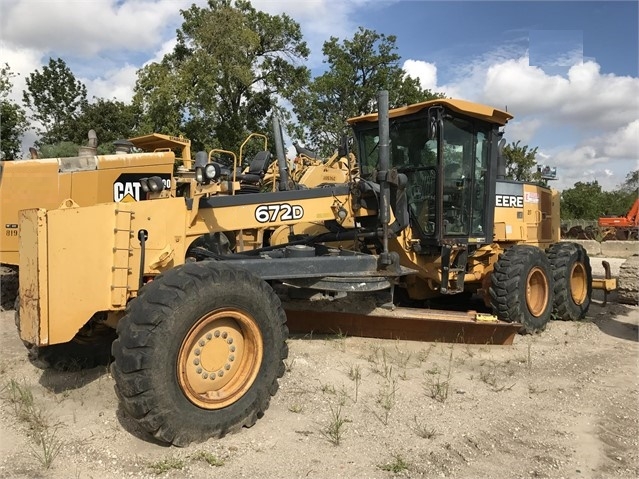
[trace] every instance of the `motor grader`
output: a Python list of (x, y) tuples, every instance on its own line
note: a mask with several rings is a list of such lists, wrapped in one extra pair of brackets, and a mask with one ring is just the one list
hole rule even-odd
[[(479, 293), (490, 303), (497, 318), (530, 332), (543, 329), (553, 311), (565, 319), (581, 319), (589, 306), (591, 289), (589, 258), (580, 246), (559, 244), (558, 196), (546, 188), (498, 179), (504, 172), (499, 153), (501, 129), (513, 116), (495, 108), (459, 100), (438, 99), (388, 111), (388, 92), (379, 92), (379, 113), (351, 119), (359, 173), (347, 182), (329, 183), (306, 189), (288, 189), (288, 181), (281, 181), (280, 191), (237, 194), (237, 173), (212, 160), (214, 154), (196, 154), (194, 173), (183, 196), (168, 195), (159, 176), (139, 179), (149, 201), (108, 203), (80, 207), (69, 199), (58, 209), (29, 209), (20, 211), (20, 305), (16, 314), (20, 335), (34, 357), (55, 360), (94, 354), (103, 329), (116, 328), (111, 369), (123, 409), (145, 430), (159, 440), (179, 446), (217, 436), (254, 424), (264, 413), (285, 369), (287, 316), (275, 289), (309, 289), (351, 294), (391, 291), (398, 302), (418, 302), (444, 295)], [(264, 231), (260, 244), (243, 252), (229, 247), (230, 232)], [(283, 165), (279, 177), (288, 175)]]

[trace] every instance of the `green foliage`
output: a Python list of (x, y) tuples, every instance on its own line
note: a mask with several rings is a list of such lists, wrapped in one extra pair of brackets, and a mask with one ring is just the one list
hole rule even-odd
[(400, 57), (397, 52), (396, 37), (392, 35), (387, 36), (361, 27), (351, 39), (345, 39), (342, 43), (335, 37), (324, 43), (323, 52), (328, 69), (325, 73), (315, 78), (306, 86), (295, 92), (291, 99), (295, 113), (301, 126), (296, 133), (301, 139), (307, 140), (326, 155), (330, 154), (339, 143), (341, 137), (349, 131), (345, 119), (375, 111), (377, 92), (382, 89), (389, 90), (389, 104), (391, 108), (444, 96), (421, 88), (418, 80), (407, 76), (399, 65)]
[(7, 98), (10, 93), (12, 88), (12, 78), (17, 75), (10, 71), (9, 65), (5, 63), (4, 67), (0, 68), (0, 158), (10, 160), (21, 157), (21, 139), (28, 126), (24, 109), (19, 105)]
[(381, 470), (398, 474), (407, 470), (410, 468), (410, 464), (404, 457), (397, 453), (392, 455), (392, 460), (386, 463), (378, 465)]
[(249, 132), (269, 131), (268, 115), (276, 106), (276, 94), (284, 96), (300, 87), (308, 78), (308, 70), (299, 64), (309, 53), (298, 24), (285, 14), (274, 16), (254, 9), (249, 1), (209, 0), (206, 7), (193, 6), (181, 12), (184, 20), (177, 34), (177, 43), (172, 53), (165, 55), (161, 62), (148, 65), (138, 72), (134, 102), (142, 111), (142, 132), (158, 131), (173, 134), (183, 134), (191, 139), (195, 149), (218, 146), (235, 151)]
[(136, 136), (137, 122), (137, 112), (135, 107), (116, 100), (109, 100), (97, 98), (94, 102), (85, 106), (77, 117), (71, 122), (73, 126), (70, 133), (70, 141), (77, 144), (87, 144), (89, 130), (93, 129), (97, 133), (98, 143), (101, 147), (101, 153), (114, 153), (115, 149), (112, 143), (116, 140)]
[(40, 147), (39, 152), (39, 156), (42, 158), (56, 158), (73, 157), (78, 156), (79, 149), (79, 145), (68, 141), (51, 144), (44, 144)]
[(50, 58), (48, 65), (43, 67), (42, 71), (36, 70), (30, 74), (26, 80), (27, 90), (23, 92), (23, 101), (26, 107), (33, 111), (31, 119), (40, 123), (43, 127), (36, 131), (41, 137), (37, 144), (56, 143), (70, 140), (72, 136), (73, 121), (86, 105), (86, 86), (76, 78), (63, 60)]
[(181, 470), (186, 466), (186, 462), (182, 459), (175, 457), (169, 457), (149, 464), (148, 468), (152, 470), (154, 474), (159, 475), (166, 473), (172, 470)]
[(564, 190), (561, 195), (561, 219), (597, 220), (601, 216), (625, 216), (628, 212), (638, 194), (639, 182), (639, 169), (628, 173), (625, 182), (612, 191), (604, 191), (596, 180), (592, 182), (576, 182), (572, 188)]
[(639, 169), (632, 171), (627, 174), (625, 182), (620, 186), (620, 190), (631, 195), (635, 197), (639, 194)]
[(167, 54), (161, 63), (152, 63), (139, 70), (135, 89), (134, 104), (142, 113), (140, 128), (140, 134), (146, 134), (155, 132), (159, 133), (176, 135), (184, 133), (183, 128), (185, 117), (182, 105), (184, 95), (177, 82), (177, 74), (172, 66), (172, 59)]
[(510, 143), (504, 147), (503, 154), (506, 161), (506, 175), (508, 179), (519, 181), (540, 181), (540, 175), (533, 170), (536, 164), (536, 155), (538, 148), (529, 149), (529, 145), (520, 146), (520, 141)]
[(602, 196), (602, 188), (596, 180), (592, 182), (576, 182), (572, 188), (564, 190), (561, 195), (561, 215), (562, 219), (574, 219), (593, 220), (598, 218), (600, 214), (602, 206), (600, 203)]

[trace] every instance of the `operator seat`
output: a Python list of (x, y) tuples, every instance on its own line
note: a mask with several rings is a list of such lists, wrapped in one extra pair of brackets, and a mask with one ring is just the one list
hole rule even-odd
[(259, 151), (253, 158), (246, 173), (237, 173), (236, 178), (240, 183), (240, 193), (246, 193), (259, 192), (259, 185), (263, 178), (271, 162), (271, 153), (267, 151)]
[(267, 151), (259, 151), (254, 157), (251, 162), (247, 173), (240, 173), (235, 176), (239, 181), (250, 184), (256, 184), (260, 182), (264, 176), (271, 162), (271, 153)]

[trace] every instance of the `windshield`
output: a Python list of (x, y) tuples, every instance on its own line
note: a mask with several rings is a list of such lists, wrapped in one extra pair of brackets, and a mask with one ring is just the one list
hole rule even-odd
[[(441, 208), (442, 222), (442, 236), (485, 236), (484, 197), (487, 191), (490, 129), (489, 125), (452, 115), (445, 115), (443, 123), (442, 164), (438, 169), (438, 140), (427, 140), (427, 119), (423, 117), (410, 119), (400, 118), (391, 120), (389, 127), (390, 141), (389, 146), (391, 167), (406, 175), (408, 180), (406, 190), (410, 215), (413, 225), (418, 228), (424, 237), (434, 236), (437, 232), (437, 208)], [(360, 165), (363, 178), (372, 179), (379, 160), (379, 139), (377, 127), (359, 132)], [(440, 203), (437, 197), (437, 172), (442, 171), (443, 194)]]

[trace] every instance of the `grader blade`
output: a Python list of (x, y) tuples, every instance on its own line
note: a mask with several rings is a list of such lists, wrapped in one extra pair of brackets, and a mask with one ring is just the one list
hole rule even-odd
[(460, 312), (427, 309), (401, 308), (390, 310), (378, 308), (366, 314), (350, 311), (327, 311), (287, 309), (285, 305), (290, 333), (346, 334), (351, 336), (422, 341), (475, 344), (511, 345), (522, 325), (515, 323), (505, 323), (472, 311)]

